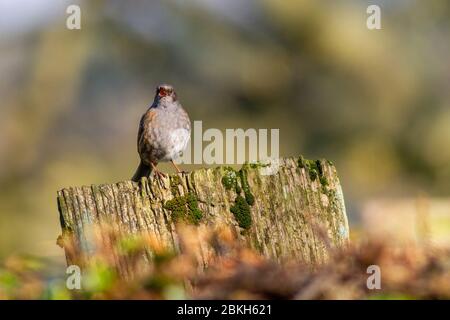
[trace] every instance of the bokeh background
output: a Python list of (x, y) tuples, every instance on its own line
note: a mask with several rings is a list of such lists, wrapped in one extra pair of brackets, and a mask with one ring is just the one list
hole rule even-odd
[[(380, 208), (374, 199), (435, 198), (445, 199), (450, 193), (450, 3), (446, 0), (348, 1), (286, 0), (192, 0), (146, 1), (0, 0), (0, 258), (21, 252), (63, 260), (63, 252), (55, 243), (60, 230), (56, 201), (56, 190), (69, 186), (114, 182), (130, 178), (137, 166), (136, 137), (140, 116), (152, 102), (155, 85), (164, 82), (173, 84), (192, 120), (203, 120), (203, 128), (280, 128), (280, 155), (331, 159), (337, 167), (343, 187), (352, 230), (357, 230), (365, 207)], [(366, 25), (366, 9), (369, 4), (379, 4), (382, 11), (382, 30), (367, 30)], [(82, 12), (82, 30), (66, 29), (66, 7), (71, 4), (80, 4)], [(441, 211), (448, 215), (450, 206), (444, 202)]]

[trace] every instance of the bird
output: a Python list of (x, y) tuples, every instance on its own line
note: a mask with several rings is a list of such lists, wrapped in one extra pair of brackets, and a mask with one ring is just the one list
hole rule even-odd
[(140, 163), (131, 180), (137, 182), (143, 177), (149, 177), (152, 172), (160, 178), (166, 175), (156, 168), (158, 162), (165, 162), (170, 161), (173, 165), (178, 173), (182, 172), (175, 163), (174, 160), (181, 156), (183, 152), (187, 147), (190, 140), (191, 128), (191, 122), (189, 116), (180, 103), (173, 87), (167, 84), (162, 84), (156, 87), (156, 92), (153, 103), (142, 116), (139, 125), (137, 140), (137, 148), (140, 158)]

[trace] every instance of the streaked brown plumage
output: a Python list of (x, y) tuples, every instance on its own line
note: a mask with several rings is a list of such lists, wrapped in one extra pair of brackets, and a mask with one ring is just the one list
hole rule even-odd
[(156, 88), (156, 93), (153, 104), (144, 114), (141, 119), (138, 133), (137, 146), (141, 161), (137, 170), (132, 179), (134, 181), (139, 181), (141, 177), (148, 177), (153, 170), (159, 175), (164, 175), (155, 168), (159, 161), (171, 161), (179, 173), (178, 168), (173, 161), (186, 149), (190, 138), (190, 120), (188, 115), (179, 102), (176, 94), (172, 86), (168, 85), (161, 85)]

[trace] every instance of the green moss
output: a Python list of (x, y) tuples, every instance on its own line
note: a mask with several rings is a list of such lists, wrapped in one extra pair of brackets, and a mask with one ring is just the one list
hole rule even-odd
[(315, 160), (304, 159), (303, 156), (300, 156), (298, 160), (298, 165), (300, 168), (304, 168), (308, 170), (306, 171), (316, 170), (317, 173), (319, 171), (318, 164), (318, 162), (320, 166), (320, 162), (319, 160), (315, 161)]
[[(222, 178), (222, 183), (227, 190), (234, 190), (237, 194), (234, 205), (229, 209), (234, 215), (240, 227), (247, 229), (251, 227), (251, 221), (250, 206), (255, 204), (255, 198), (251, 191), (247, 178), (247, 172), (248, 168), (254, 169), (265, 165), (257, 163), (251, 164), (245, 164), (238, 172), (229, 167), (225, 168), (225, 174)], [(241, 195), (243, 190), (244, 196)]]
[(245, 198), (247, 202), (249, 205), (253, 205), (255, 201), (254, 195), (251, 193), (247, 178), (247, 172), (245, 168), (242, 168), (239, 172), (239, 174), (243, 191), (244, 191)]
[(316, 169), (309, 169), (309, 175), (311, 180), (314, 181), (315, 181), (315, 178), (316, 180), (318, 174)]
[(196, 196), (192, 191), (183, 196), (178, 196), (168, 201), (163, 205), (164, 209), (171, 211), (174, 221), (179, 221), (177, 220), (182, 219), (192, 224), (198, 224), (203, 217), (203, 212), (199, 209), (198, 204), (198, 200)]
[(187, 216), (186, 198), (184, 197), (179, 196), (165, 202), (163, 206), (164, 209), (171, 211), (172, 217), (173, 220), (176, 221)]
[(236, 198), (235, 203), (230, 209), (230, 210), (234, 215), (240, 227), (244, 229), (249, 229), (251, 225), (252, 221), (250, 211), (250, 207), (245, 198), (240, 195), (239, 194)]
[(235, 171), (231, 168), (230, 167), (226, 167), (225, 169), (225, 173), (221, 180), (226, 190), (230, 190), (237, 187), (237, 175)]
[(196, 196), (193, 192), (189, 192), (185, 197), (186, 197), (186, 201), (188, 208), (188, 220), (193, 224), (198, 224), (202, 218), (203, 216), (203, 212), (199, 209), (198, 204), (198, 200)]
[(320, 182), (323, 187), (327, 187), (329, 185), (328, 180), (325, 176), (321, 176), (320, 178)]
[(261, 168), (268, 167), (271, 165), (269, 164), (265, 164), (258, 162), (247, 163), (248, 167), (249, 167), (253, 169), (257, 169)]
[(175, 221), (182, 219), (189, 223), (197, 225), (203, 217), (203, 213), (198, 206), (198, 201), (197, 197), (194, 192), (189, 192), (181, 197), (178, 186), (182, 183), (180, 176), (172, 176), (170, 182), (170, 186), (171, 192), (174, 198), (170, 200), (165, 202), (163, 206), (164, 209), (171, 211), (172, 219)]
[(170, 185), (171, 191), (174, 196), (178, 194), (179, 194), (178, 187), (181, 183), (181, 179), (180, 177), (176, 175), (177, 176), (172, 176), (170, 181)]
[[(311, 160), (305, 159), (301, 155), (298, 160), (298, 165), (300, 168), (304, 168), (307, 172), (311, 180), (314, 181), (318, 178), (323, 188), (325, 189), (327, 188), (329, 184), (328, 180), (324, 174), (323, 165), (321, 160)], [(328, 164), (332, 165), (331, 162), (328, 161)]]
[(319, 175), (319, 176), (323, 176), (323, 169), (322, 164), (320, 160), (316, 160), (315, 163), (315, 167), (317, 168)]
[(304, 168), (306, 167), (305, 160), (303, 157), (304, 156), (300, 156), (298, 159), (298, 167), (300, 168)]

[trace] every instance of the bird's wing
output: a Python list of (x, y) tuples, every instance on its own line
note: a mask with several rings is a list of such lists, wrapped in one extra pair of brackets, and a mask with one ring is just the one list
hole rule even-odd
[(138, 132), (137, 143), (137, 148), (140, 155), (141, 155), (149, 151), (150, 146), (147, 140), (146, 132), (148, 132), (149, 127), (151, 127), (155, 120), (157, 116), (156, 110), (152, 109), (149, 109), (141, 118)]
[(189, 116), (187, 112), (181, 106), (180, 119), (181, 117), (181, 122), (183, 123), (182, 127), (190, 132), (191, 128), (191, 124)]

